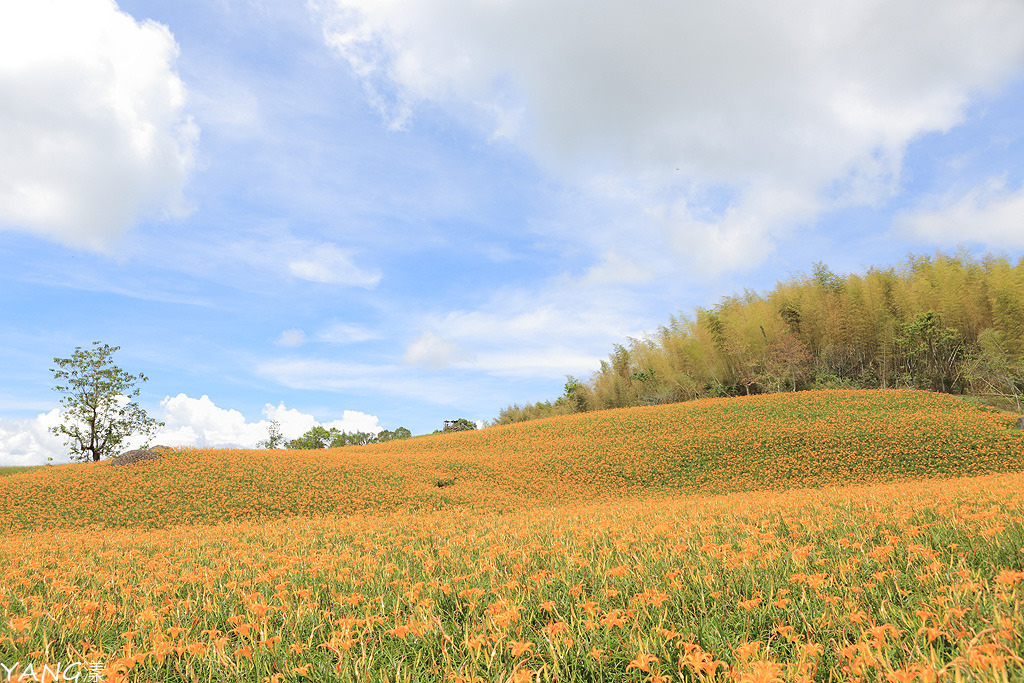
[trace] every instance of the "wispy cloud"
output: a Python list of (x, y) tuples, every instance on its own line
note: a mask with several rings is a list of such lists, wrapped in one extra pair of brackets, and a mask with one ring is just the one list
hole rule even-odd
[(428, 329), (408, 346), (403, 357), (404, 362), (413, 365), (418, 365), (430, 368), (442, 368), (457, 362), (464, 362), (470, 358), (470, 354), (457, 344), (441, 337)]
[(1007, 186), (1005, 178), (992, 178), (984, 184), (974, 188), (959, 196), (947, 196), (932, 200), (920, 208), (903, 213), (896, 218), (895, 225), (898, 230), (915, 238), (946, 247), (970, 243), (996, 249), (1024, 247), (1024, 186), (1015, 189)]
[(288, 347), (294, 347), (301, 346), (306, 340), (306, 335), (303, 330), (294, 328), (282, 331), (280, 335), (276, 338), (274, 343), (279, 346)]
[(356, 264), (353, 252), (341, 249), (331, 244), (321, 244), (313, 246), (308, 256), (287, 260), (287, 267), (290, 274), (301, 279), (322, 283), (369, 288), (376, 287), (382, 276), (380, 269), (366, 269)]
[(480, 382), (472, 378), (413, 371), (408, 365), (348, 363), (319, 358), (282, 358), (260, 362), (255, 369), (257, 374), (287, 387), (310, 391), (342, 392), (352, 394), (390, 395), (413, 399), (428, 404), (455, 406), (464, 404), (468, 397), (479, 397), (482, 391)]
[(335, 344), (343, 344), (363, 342), (382, 338), (381, 333), (373, 331), (361, 325), (337, 322), (329, 325), (317, 332), (316, 339), (323, 342)]

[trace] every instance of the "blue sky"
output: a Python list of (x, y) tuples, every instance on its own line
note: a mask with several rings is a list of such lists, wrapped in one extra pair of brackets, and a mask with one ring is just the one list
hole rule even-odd
[(173, 445), (253, 446), (276, 418), (290, 438), (319, 423), (344, 429), (433, 431), (447, 419), (490, 420), (506, 405), (555, 398), (569, 373), (586, 378), (615, 344), (743, 289), (763, 290), (821, 260), (842, 273), (959, 247), (1018, 258), (1024, 253), (1024, 8), (1018, 0), (853, 1), (837, 6), (803, 0), (721, 3), (433, 0), (199, 1), (50, 0), (3, 3), (0, 20), (0, 465), (63, 460), (65, 450), (46, 428), (59, 420), (51, 360), (97, 340), (119, 346), (118, 365), (147, 375), (140, 403), (167, 425), (156, 441)]

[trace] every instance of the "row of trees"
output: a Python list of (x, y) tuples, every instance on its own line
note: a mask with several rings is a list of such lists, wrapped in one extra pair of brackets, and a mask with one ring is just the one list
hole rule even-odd
[[(333, 428), (325, 428), (318, 424), (296, 439), (286, 440), (280, 432), (280, 424), (276, 421), (272, 421), (269, 427), (267, 439), (258, 443), (257, 448), (275, 449), (280, 448), (314, 450), (318, 449), (333, 448), (355, 445), (364, 445), (411, 438), (412, 434), (406, 427), (400, 427), (394, 430), (382, 430), (376, 434), (358, 431), (349, 433)], [(476, 424), (464, 418), (446, 421), (443, 429), (434, 431), (433, 434), (457, 432), (476, 429)]]
[(1020, 411), (1024, 382), (1024, 258), (1013, 264), (999, 257), (974, 258), (963, 252), (952, 255), (912, 256), (900, 268), (872, 268), (863, 274), (837, 275), (823, 264), (816, 264), (812, 273), (780, 283), (771, 291), (724, 298), (717, 306), (674, 317), (653, 335), (616, 346), (589, 381), (569, 377), (562, 396), (552, 401), (505, 408), (494, 422), (498, 424), (596, 409), (675, 402), (705, 397), (743, 395), (814, 388), (914, 388), (984, 396)]
[[(394, 430), (383, 430), (375, 434), (358, 431), (350, 433), (333, 428), (325, 428), (318, 424), (296, 439), (287, 440), (281, 435), (279, 422), (271, 421), (268, 439), (259, 443), (257, 447), (271, 449), (275, 448), (304, 449), (310, 450), (341, 447), (353, 445), (364, 445), (411, 438), (412, 434), (406, 427), (400, 427)], [(433, 431), (434, 434), (472, 430), (477, 428), (474, 423), (464, 418), (445, 421), (444, 429)]]
[(394, 430), (383, 430), (376, 434), (361, 431), (349, 432), (341, 431), (334, 427), (328, 428), (319, 425), (315, 426), (296, 439), (286, 440), (281, 434), (278, 421), (272, 421), (268, 430), (268, 438), (258, 443), (257, 448), (275, 449), (280, 448), (314, 450), (318, 449), (333, 448), (355, 445), (363, 445), (410, 438), (412, 434), (406, 427), (400, 427)]

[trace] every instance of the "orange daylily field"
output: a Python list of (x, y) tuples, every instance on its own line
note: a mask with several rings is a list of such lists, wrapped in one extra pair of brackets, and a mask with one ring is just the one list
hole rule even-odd
[(1012, 416), (940, 394), (894, 391), (828, 391), (770, 395), (595, 412), (468, 432), (324, 451), (181, 450), (154, 462), (118, 469), (106, 463), (45, 467), (0, 478), (0, 681), (53, 679), (131, 681), (1002, 681), (1024, 680), (1024, 501), (1024, 437)]

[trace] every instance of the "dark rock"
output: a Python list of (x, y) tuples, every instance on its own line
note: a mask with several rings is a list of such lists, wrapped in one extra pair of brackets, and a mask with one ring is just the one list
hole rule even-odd
[(110, 461), (110, 465), (114, 467), (122, 467), (132, 465), (137, 463), (155, 460), (160, 458), (163, 453), (171, 452), (173, 449), (166, 446), (155, 446), (150, 449), (139, 449), (127, 451), (114, 458)]

